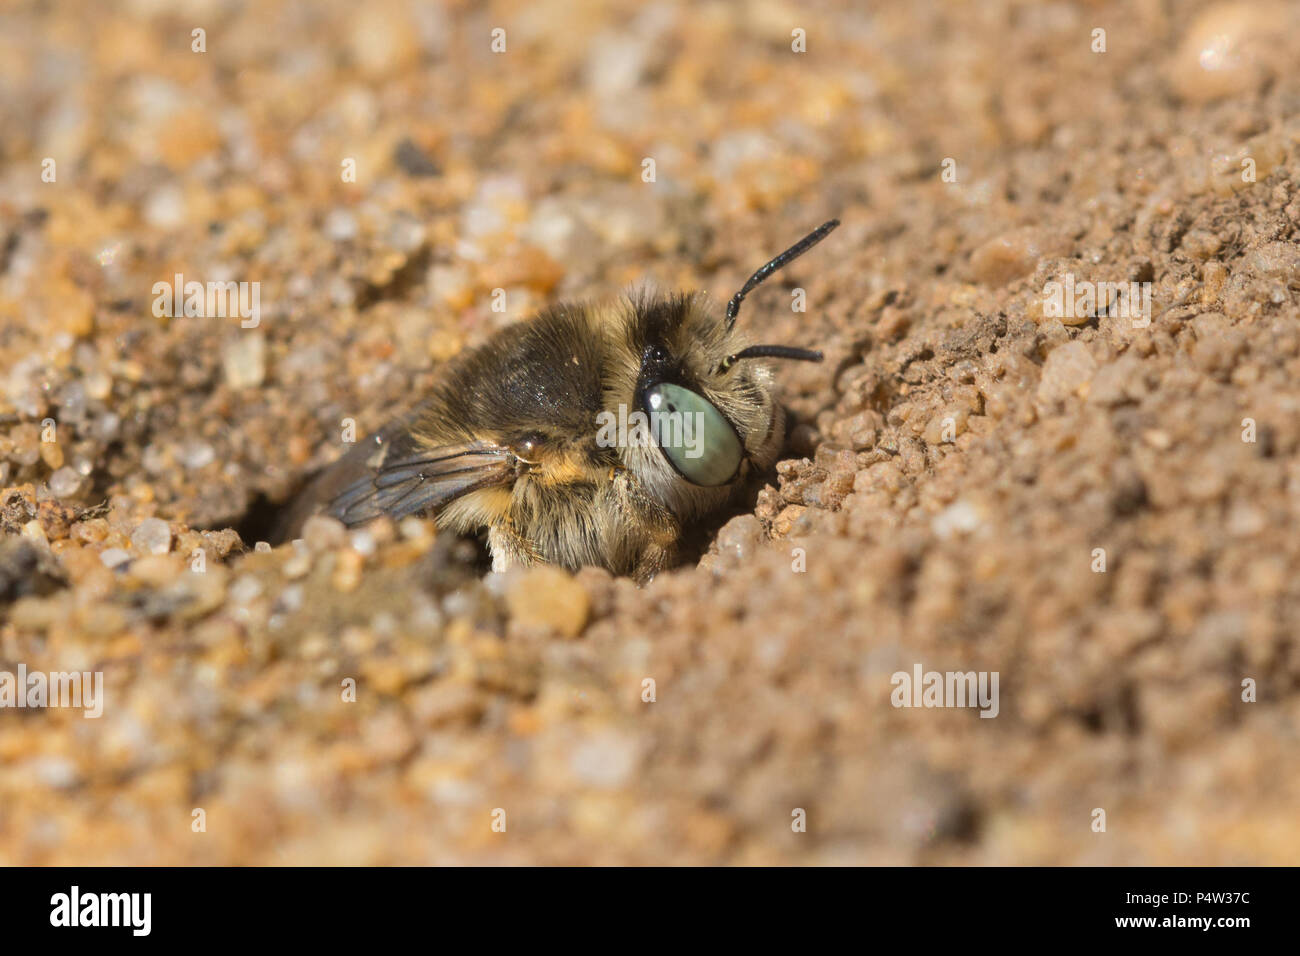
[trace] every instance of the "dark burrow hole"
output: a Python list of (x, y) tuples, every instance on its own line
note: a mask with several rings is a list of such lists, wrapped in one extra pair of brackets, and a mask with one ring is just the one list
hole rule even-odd
[(250, 549), (259, 541), (273, 542), (278, 521), (287, 503), (279, 504), (274, 502), (263, 493), (258, 493), (244, 513), (233, 526), (245, 545)]

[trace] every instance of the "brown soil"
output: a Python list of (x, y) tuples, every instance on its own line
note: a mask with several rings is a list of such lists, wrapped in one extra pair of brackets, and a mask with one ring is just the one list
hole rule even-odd
[[(1300, 509), (1300, 6), (1268, 2), (841, 4), (449, 4), (380, 3), (204, 3), (182, 16), (143, 2), (88, 19), (79, 3), (17, 3), (0, 16), (0, 549), (0, 671), (104, 671), (103, 717), (68, 709), (0, 710), (0, 863), (1295, 863), (1300, 846), (1300, 538), (1292, 530)], [(701, 530), (708, 553), (641, 589), (593, 570), (481, 577), (472, 553), (418, 521), (351, 534), (318, 522), (301, 545), (252, 550), (302, 479), (341, 453), (344, 418), (363, 435), (417, 400), (445, 360), (550, 301), (611, 295), (642, 279), (728, 296), (763, 259), (832, 215), (841, 230), (748, 300), (744, 320), (760, 340), (825, 348), (827, 364), (782, 366), (783, 391), (797, 421), (788, 455), (745, 513)], [(924, 670), (998, 672), (1000, 711), (893, 707), (891, 674)], [(155, 283), (186, 279), (260, 282), (260, 321), (154, 315)], [(1064, 281), (1151, 284), (1149, 323), (1112, 315), (1052, 317), (1044, 291)], [(806, 289), (808, 312), (790, 311), (794, 287)]]

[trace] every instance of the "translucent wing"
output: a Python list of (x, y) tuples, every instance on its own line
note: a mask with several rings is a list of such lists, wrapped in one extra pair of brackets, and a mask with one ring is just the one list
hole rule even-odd
[(350, 526), (359, 524), (384, 514), (396, 520), (412, 514), (435, 511), (455, 499), (480, 488), (507, 483), (514, 475), (518, 459), (509, 449), (488, 441), (474, 441), (428, 449), (394, 448), (375, 469), (347, 485), (329, 500), (324, 512)]

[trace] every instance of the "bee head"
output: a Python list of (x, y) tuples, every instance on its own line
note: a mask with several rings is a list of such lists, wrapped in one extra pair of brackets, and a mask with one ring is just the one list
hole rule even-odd
[(765, 359), (822, 360), (822, 352), (780, 345), (749, 345), (735, 326), (739, 308), (746, 295), (776, 271), (815, 245), (840, 223), (833, 219), (757, 270), (731, 300), (721, 318), (704, 295), (644, 296), (632, 299), (625, 310), (623, 328), (627, 370), (605, 391), (609, 403), (638, 412), (647, 424), (650, 442), (626, 442), (621, 454), (623, 464), (635, 473), (645, 488), (680, 517), (716, 508), (750, 470), (765, 470), (776, 460), (784, 435), (783, 413), (774, 396), (772, 371)]

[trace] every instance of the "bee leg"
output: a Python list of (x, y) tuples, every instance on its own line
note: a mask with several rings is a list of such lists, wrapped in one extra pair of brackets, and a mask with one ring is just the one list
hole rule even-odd
[(639, 547), (635, 556), (629, 555), (631, 568), (630, 574), (639, 586), (647, 585), (658, 572), (671, 565), (676, 557), (677, 543), (680, 536), (680, 527), (675, 517), (647, 494), (630, 471), (619, 469), (612, 482), (615, 494), (615, 502), (626, 527), (637, 529), (639, 533), (635, 536)]
[(631, 575), (638, 586), (643, 587), (649, 584), (659, 572), (672, 563), (675, 557), (675, 546), (666, 548), (651, 546), (644, 551), (634, 567)]
[(517, 533), (507, 523), (493, 525), (489, 528), (487, 538), (492, 560), (492, 571), (498, 573), (504, 572), (516, 567), (527, 567), (536, 561), (537, 557), (527, 540)]

